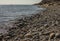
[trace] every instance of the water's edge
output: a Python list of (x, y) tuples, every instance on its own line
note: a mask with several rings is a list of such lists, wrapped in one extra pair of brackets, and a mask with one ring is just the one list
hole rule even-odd
[[(16, 25), (13, 23), (18, 22), (18, 20), (24, 19), (25, 17), (30, 17), (43, 11), (47, 10), (45, 8), (38, 8), (37, 12), (35, 12), (31, 14), (27, 14), (27, 15), (19, 15), (19, 17), (17, 17), (15, 19), (12, 20), (9, 20), (9, 21), (3, 21), (3, 22), (0, 22), (0, 32), (1, 34), (7, 34), (8, 32), (7, 32), (9, 29), (13, 27), (13, 25)], [(15, 26), (14, 27), (15, 27)]]

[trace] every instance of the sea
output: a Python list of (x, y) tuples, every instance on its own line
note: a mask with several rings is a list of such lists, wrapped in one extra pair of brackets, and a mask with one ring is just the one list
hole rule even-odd
[(12, 20), (22, 15), (27, 15), (36, 14), (38, 11), (44, 9), (42, 8), (38, 8), (38, 6), (36, 5), (0, 5), (0, 24), (1, 22), (5, 22), (11, 20)]
[[(29, 16), (30, 15), (35, 14), (43, 10), (44, 10), (44, 9), (37, 5), (0, 5), (0, 24), (2, 23), (6, 23), (10, 20), (14, 20), (14, 19), (18, 18), (23, 15)], [(5, 27), (2, 28), (1, 26), (4, 26), (5, 25), (0, 25), (0, 26), (1, 28), (0, 29), (0, 33), (6, 33), (7, 32), (4, 28)]]

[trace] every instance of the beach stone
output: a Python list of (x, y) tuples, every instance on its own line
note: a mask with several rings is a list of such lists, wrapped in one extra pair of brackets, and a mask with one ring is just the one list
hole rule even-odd
[(32, 37), (32, 34), (30, 33), (28, 33), (24, 36), (30, 38)]
[(55, 33), (51, 33), (50, 35), (50, 39), (53, 39), (55, 37)]
[(49, 35), (55, 31), (47, 31), (49, 32), (44, 32), (43, 35)]
[(50, 3), (49, 6), (54, 4), (52, 3)]
[(48, 24), (44, 24), (44, 27), (49, 27), (49, 25)]
[(20, 41), (22, 39), (18, 36), (16, 36), (14, 40), (15, 41)]
[(43, 4), (43, 6), (48, 7), (48, 4)]
[(24, 38), (24, 35), (22, 34), (18, 35), (21, 37), (19, 38)]
[(43, 33), (43, 35), (49, 35), (50, 33), (51, 32), (47, 32)]
[(10, 36), (6, 36), (5, 39), (7, 39), (12, 38)]
[(56, 35), (56, 38), (60, 38), (60, 33), (56, 33), (55, 37)]

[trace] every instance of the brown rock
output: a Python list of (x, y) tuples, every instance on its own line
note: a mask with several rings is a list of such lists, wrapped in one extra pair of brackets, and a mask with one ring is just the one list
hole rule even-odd
[(55, 37), (55, 33), (51, 33), (50, 35), (50, 39), (53, 39)]
[(32, 37), (32, 34), (30, 33), (28, 33), (24, 36), (30, 38)]
[(48, 4), (44, 4), (44, 6), (48, 7)]

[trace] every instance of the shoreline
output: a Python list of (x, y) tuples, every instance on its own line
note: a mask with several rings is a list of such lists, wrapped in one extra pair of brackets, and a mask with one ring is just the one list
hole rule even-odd
[[(19, 20), (23, 20), (22, 21), (26, 18), (31, 18), (35, 15), (42, 12), (46, 10), (45, 8), (41, 8), (42, 9), (37, 12), (33, 14), (23, 15), (19, 15), (21, 16), (13, 20), (5, 21), (2, 23), (1, 21), (0, 28), (0, 29), (5, 30), (1, 32), (3, 33), (0, 33), (0, 35), (3, 35), (4, 37), (4, 34), (8, 34), (7, 30), (8, 31), (10, 29), (16, 27), (13, 25), (17, 25), (19, 23), (17, 22), (21, 23), (20, 22)], [(40, 5), (39, 8), (38, 6), (36, 6), (40, 9)], [(17, 24), (15, 24), (16, 22)], [(44, 9), (44, 10), (43, 11), (43, 9)], [(27, 20), (28, 19), (26, 19), (26, 20)], [(5, 31), (6, 31), (6, 32), (5, 33)]]
[[(17, 19), (11, 20), (6, 23), (3, 23), (1, 24), (2, 26), (1, 27), (6, 27), (6, 28), (3, 29), (6, 29), (7, 32), (6, 33), (0, 33), (0, 39), (1, 39), (1, 41), (4, 41), (4, 39), (6, 36), (8, 38), (12, 37), (9, 35), (11, 30), (15, 29), (15, 30), (18, 29), (19, 27), (18, 27), (19, 25), (25, 25), (25, 24), (23, 24), (23, 23), (26, 23), (24, 21), (28, 21), (29, 22), (30, 20), (33, 20), (33, 18), (37, 15), (37, 16), (39, 16), (39, 13), (46, 11), (45, 9), (40, 11), (39, 13), (36, 13), (36, 14), (32, 14), (28, 16), (28, 15), (26, 16), (26, 15), (22, 15), (22, 17), (21, 18), (16, 18)], [(22, 21), (22, 22), (19, 22)], [(13, 31), (11, 32), (12, 33)], [(20, 23), (22, 23), (20, 24)], [(3, 26), (3, 25), (5, 25)], [(40, 8), (40, 7), (39, 7)], [(8, 27), (8, 28), (7, 27)], [(12, 34), (11, 35), (12, 35)], [(14, 36), (14, 35), (13, 36)]]

